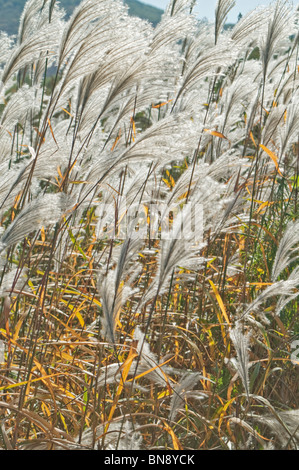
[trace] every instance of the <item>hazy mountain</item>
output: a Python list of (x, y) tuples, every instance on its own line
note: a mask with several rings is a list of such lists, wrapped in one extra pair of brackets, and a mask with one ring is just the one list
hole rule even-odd
[[(9, 34), (16, 34), (18, 30), (20, 16), (25, 4), (25, 0), (0, 0), (0, 10), (1, 14), (0, 19), (0, 30), (7, 32)], [(126, 0), (125, 2), (129, 7), (129, 11), (132, 16), (137, 16), (143, 19), (146, 19), (155, 25), (159, 22), (163, 11), (152, 6), (144, 4), (136, 0)], [(81, 0), (60, 0), (60, 4), (66, 11), (67, 15), (71, 14), (75, 6), (79, 4)]]

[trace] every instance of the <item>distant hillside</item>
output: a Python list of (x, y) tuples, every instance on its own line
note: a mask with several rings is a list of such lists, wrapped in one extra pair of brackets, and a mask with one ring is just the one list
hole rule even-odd
[[(26, 1), (24, 0), (0, 0), (0, 10), (1, 14), (0, 19), (0, 30), (4, 31), (11, 35), (17, 33), (18, 29), (20, 16)], [(146, 5), (136, 0), (125, 0), (125, 2), (129, 7), (129, 13), (133, 16), (137, 16), (143, 19), (150, 21), (153, 25), (157, 25), (161, 18), (163, 11), (150, 5)], [(60, 4), (66, 11), (67, 15), (70, 15), (75, 7), (79, 4), (81, 0), (60, 0)]]
[(163, 14), (163, 10), (157, 8), (150, 5), (145, 4), (139, 1), (133, 0), (125, 0), (125, 2), (129, 7), (129, 13), (133, 16), (137, 16), (143, 19), (145, 19), (149, 21), (155, 26), (160, 22), (162, 14)]

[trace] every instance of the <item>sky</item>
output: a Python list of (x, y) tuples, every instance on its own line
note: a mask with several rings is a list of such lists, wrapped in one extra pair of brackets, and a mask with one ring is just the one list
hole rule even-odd
[[(252, 10), (258, 6), (263, 5), (269, 5), (271, 2), (271, 0), (236, 0), (236, 6), (233, 8), (228, 16), (228, 22), (236, 22), (240, 12), (243, 15)], [(201, 18), (205, 17), (212, 21), (214, 20), (214, 14), (217, 0), (198, 0), (196, 10)], [(140, 0), (144, 3), (152, 5), (161, 9), (164, 9), (168, 3), (168, 0)]]

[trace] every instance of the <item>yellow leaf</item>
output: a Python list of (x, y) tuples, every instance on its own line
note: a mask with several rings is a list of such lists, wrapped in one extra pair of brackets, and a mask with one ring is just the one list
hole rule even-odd
[(256, 213), (258, 214), (260, 212), (266, 207), (270, 206), (274, 204), (274, 202), (264, 201), (266, 202), (263, 202), (259, 208)]
[(61, 107), (62, 110), (70, 116), (73, 117), (73, 116), (70, 112), (65, 109), (66, 108)]
[(170, 183), (173, 188), (175, 186), (175, 182), (174, 178), (173, 178), (168, 170), (166, 172), (169, 178)]
[(65, 419), (64, 418), (64, 417), (61, 412), (59, 412), (60, 418), (67, 433), (68, 433), (68, 430)]
[(77, 310), (75, 314), (78, 319), (81, 326), (82, 327), (86, 326), (85, 325), (84, 319), (83, 318), (79, 311), (78, 312)]
[(35, 131), (39, 136), (40, 137), (42, 138), (42, 142), (45, 142), (45, 138), (44, 137), (39, 131), (36, 127), (33, 127), (33, 128)]
[(133, 361), (138, 355), (134, 347), (134, 345), (133, 344), (126, 360), (122, 365), (120, 369), (122, 371), (121, 373), (121, 377), (119, 385), (109, 414), (108, 422), (105, 428), (105, 433), (108, 430), (110, 422), (111, 421), (115, 411), (118, 401), (119, 398), (121, 394), (128, 375)]
[(41, 238), (44, 243), (46, 238), (44, 226), (42, 226), (40, 232), (41, 230)]
[(55, 373), (57, 374), (52, 374), (34, 379), (31, 380), (31, 379), (13, 384), (1, 387), (0, 386), (0, 391), (10, 389), (30, 383), (32, 383), (40, 381), (44, 381), (44, 379), (50, 378), (52, 377), (64, 375), (63, 373)]
[(41, 407), (44, 412), (45, 416), (46, 414), (48, 418), (51, 418), (51, 412), (48, 406), (43, 402), (41, 402)]
[(224, 318), (228, 325), (232, 324), (231, 323), (226, 312), (226, 310), (223, 302), (217, 288), (213, 282), (214, 281), (209, 280), (211, 286), (213, 290), (219, 305)]
[(226, 404), (222, 407), (220, 409), (217, 414), (220, 414), (218, 426), (218, 432), (220, 432), (221, 426), (222, 423), (226, 413), (227, 408), (232, 404), (234, 400), (236, 400), (237, 397), (233, 397), (232, 399), (228, 400)]
[(172, 99), (166, 102), (161, 103), (156, 105), (152, 105), (152, 109), (153, 108), (157, 109), (160, 108), (173, 101)]
[(283, 176), (279, 168), (278, 161), (278, 159), (276, 155), (270, 150), (265, 146), (262, 144), (260, 144), (260, 146), (268, 155), (272, 160), (274, 163), (278, 173), (283, 177)]
[(160, 368), (161, 373), (162, 373), (167, 384), (168, 384), (168, 378), (164, 372), (161, 368), (164, 365), (171, 361), (174, 357), (173, 355), (171, 358), (161, 364), (157, 365), (154, 367), (149, 369), (144, 372), (141, 373), (133, 379), (128, 380), (128, 382), (130, 382), (134, 380), (136, 380), (144, 376), (157, 369), (158, 368)]
[(171, 394), (169, 390), (165, 390), (163, 391), (158, 395), (158, 399), (159, 399), (166, 397), (171, 395), (169, 394)]
[(53, 130), (51, 124), (49, 117), (47, 121), (48, 121), (49, 128), (53, 138), (57, 146), (58, 146), (57, 142), (55, 138)]
[(205, 132), (209, 133), (209, 134), (217, 137), (222, 138), (226, 140), (228, 140), (228, 138), (221, 133), (217, 131), (213, 131), (208, 129), (204, 129)]
[(256, 143), (252, 132), (249, 133), (251, 134), (249, 134), (252, 141), (255, 147), (257, 147), (257, 144)]
[(172, 187), (171, 183), (166, 179), (164, 178), (162, 178), (162, 180), (170, 189)]
[(31, 280), (29, 278), (28, 283), (29, 287), (30, 287), (35, 295), (36, 295), (36, 291), (34, 286)]
[(168, 433), (171, 437), (173, 442), (174, 450), (183, 450), (183, 448), (179, 440), (172, 429), (171, 428), (165, 421), (163, 421), (164, 427), (164, 428)]
[(253, 283), (249, 283), (249, 285), (254, 285), (259, 287), (264, 286), (268, 286), (272, 285), (272, 283), (262, 282), (251, 282)]
[(63, 179), (63, 176), (61, 172), (60, 166), (58, 166), (57, 169), (58, 173), (61, 179), (62, 177)]
[(117, 144), (120, 139), (121, 135), (121, 130), (119, 130), (118, 134), (111, 148), (111, 150), (112, 152), (115, 148)]
[(131, 119), (132, 129), (134, 136), (135, 138), (136, 136), (136, 129), (135, 122), (133, 118), (133, 116)]
[(71, 320), (72, 320), (74, 316), (76, 316), (82, 328), (85, 326), (85, 323), (83, 318), (81, 314), (80, 315), (80, 311), (83, 307), (86, 302), (87, 301), (84, 299), (77, 308), (64, 299), (61, 299), (62, 302), (66, 304), (68, 308), (72, 311), (72, 315), (70, 317), (67, 322), (67, 326)]
[(13, 340), (16, 341), (18, 338), (19, 332), (23, 323), (23, 322), (25, 318), (25, 316), (22, 316), (19, 320), (14, 330)]

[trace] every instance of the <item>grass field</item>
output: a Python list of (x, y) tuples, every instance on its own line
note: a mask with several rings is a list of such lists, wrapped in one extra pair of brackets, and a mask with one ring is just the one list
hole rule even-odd
[(297, 449), (299, 444), (298, 369), (299, 363), (298, 266), (299, 109), (298, 14), (283, 0), (245, 15), (232, 29), (223, 29), (234, 0), (218, 0), (214, 24), (201, 23), (193, 16), (194, 0), (171, 0), (158, 27), (130, 15), (120, 0), (84, 0), (66, 22), (56, 0), (30, 0), (25, 4), (16, 41), (3, 33), (0, 37), (0, 170), (0, 447), (4, 449), (99, 449), (252, 450)]

